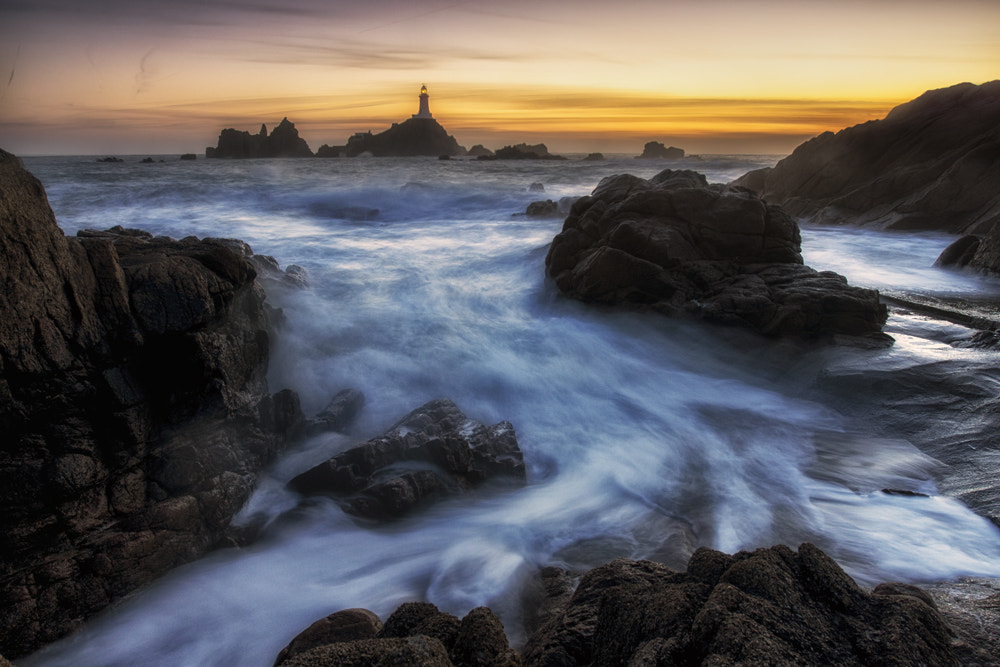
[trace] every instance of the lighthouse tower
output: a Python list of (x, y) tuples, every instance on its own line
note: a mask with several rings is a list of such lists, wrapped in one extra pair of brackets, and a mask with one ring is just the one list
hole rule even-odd
[(419, 98), (419, 110), (418, 114), (414, 114), (411, 118), (429, 119), (434, 118), (429, 110), (429, 97), (427, 91), (426, 85), (422, 85)]

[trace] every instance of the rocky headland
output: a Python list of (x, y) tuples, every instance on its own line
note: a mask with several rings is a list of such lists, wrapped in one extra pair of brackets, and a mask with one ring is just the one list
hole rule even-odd
[(122, 228), (67, 237), (59, 230), (41, 184), (13, 156), (0, 150), (0, 277), (5, 287), (0, 299), (0, 556), (0, 651), (10, 657), (22, 655), (71, 631), (92, 614), (177, 565), (192, 560), (223, 540), (230, 519), (250, 495), (258, 468), (273, 460), (302, 419), (297, 397), (291, 390), (270, 394), (266, 381), (272, 315), (258, 281), (251, 249), (237, 240), (187, 238), (175, 240)]
[(588, 302), (626, 307), (747, 327), (766, 335), (819, 339), (841, 334), (853, 336), (878, 335), (888, 313), (875, 291), (849, 286), (845, 278), (832, 272), (818, 272), (802, 264), (799, 227), (787, 213), (743, 187), (711, 185), (699, 172), (666, 170), (648, 180), (625, 174), (604, 178), (591, 194), (574, 203), (546, 258), (547, 271), (563, 294)]
[(293, 123), (285, 117), (268, 135), (266, 125), (262, 124), (259, 132), (253, 135), (246, 131), (241, 131), (231, 128), (222, 130), (216, 147), (206, 147), (206, 158), (264, 158), (287, 157), (314, 157), (306, 141), (300, 137)]
[(895, 230), (937, 230), (951, 233), (984, 235), (1000, 222), (1000, 80), (978, 85), (965, 83), (927, 93), (892, 110), (884, 119), (867, 122), (833, 133), (828, 131), (804, 143), (773, 167), (750, 172), (734, 182), (759, 192), (766, 200), (781, 205), (793, 216), (816, 224), (848, 224)]

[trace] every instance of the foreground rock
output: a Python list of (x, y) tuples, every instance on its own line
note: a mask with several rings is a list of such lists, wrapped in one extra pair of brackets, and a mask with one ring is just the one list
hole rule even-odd
[(978, 85), (967, 83), (929, 92), (892, 110), (885, 118), (848, 128), (834, 134), (829, 131), (803, 144), (774, 167), (751, 172), (734, 182), (757, 190), (768, 200), (781, 205), (791, 214), (815, 223), (864, 225), (888, 229), (938, 230), (954, 233), (986, 234), (1000, 219), (1000, 80)]
[(510, 422), (487, 426), (468, 418), (450, 400), (438, 399), (418, 408), (403, 418), (381, 436), (342, 453), (292, 479), (288, 487), (304, 495), (329, 495), (341, 500), (346, 511), (361, 517), (379, 520), (398, 518), (433, 499), (477, 487), (493, 477), (521, 482), (526, 479), (523, 458)]
[(301, 418), (297, 396), (288, 390), (269, 396), (266, 381), (269, 313), (252, 264), (234, 241), (154, 238), (146, 232), (120, 229), (68, 238), (59, 230), (40, 183), (13, 156), (0, 151), (0, 279), (5, 286), (0, 299), (0, 535), (0, 653), (16, 658), (72, 630), (92, 614), (174, 566), (198, 557), (219, 540), (227, 523), (251, 493), (256, 469), (272, 460)]
[(206, 158), (264, 158), (287, 157), (313, 157), (312, 153), (304, 139), (300, 138), (294, 124), (284, 118), (268, 135), (266, 127), (263, 123), (258, 134), (252, 135), (246, 131), (239, 131), (231, 128), (222, 130), (216, 147), (206, 147)]
[(563, 293), (583, 301), (618, 305), (748, 327), (761, 333), (815, 339), (840, 334), (859, 336), (879, 333), (888, 313), (875, 291), (851, 287), (840, 274), (814, 271), (801, 263), (799, 227), (784, 211), (743, 188), (708, 184), (704, 176), (695, 172), (665, 170), (648, 181), (628, 174), (604, 178), (589, 197), (583, 197), (574, 204), (560, 234), (555, 237), (546, 258), (547, 270)]
[(520, 657), (510, 648), (501, 622), (492, 611), (484, 607), (473, 609), (462, 619), (440, 611), (430, 603), (407, 603), (398, 608), (387, 620), (384, 627), (376, 615), (367, 610), (355, 609), (335, 613), (317, 622), (294, 639), (278, 656), (274, 666), (297, 667), (368, 667), (372, 665), (388, 665), (432, 667), (521, 667)]
[(831, 559), (811, 544), (802, 544), (797, 554), (784, 545), (731, 556), (703, 548), (694, 553), (684, 574), (651, 562), (618, 560), (587, 573), (563, 612), (532, 635), (523, 653), (525, 664), (534, 667), (557, 665), (837, 665), (956, 665), (947, 627), (928, 598), (911, 587), (888, 587), (867, 595)]
[[(382, 626), (377, 616), (365, 610), (345, 610), (319, 620), (293, 640), (274, 664), (287, 666), (419, 664), (423, 665), (552, 667), (557, 666), (653, 665), (716, 666), (720, 665), (819, 666), (833, 665), (868, 666), (958, 665), (947, 627), (929, 594), (906, 584), (884, 584), (867, 594), (831, 559), (812, 544), (801, 544), (797, 553), (784, 546), (728, 555), (702, 547), (693, 554), (684, 573), (650, 561), (617, 560), (585, 573), (574, 593), (529, 638), (521, 655), (510, 649), (500, 621), (487, 607), (474, 609), (461, 621), (427, 603), (404, 603)], [(958, 640), (964, 656), (988, 656), (990, 647), (977, 644), (983, 635), (974, 633)]]
[(1000, 275), (1000, 223), (989, 229), (984, 236), (970, 235), (963, 236), (948, 246), (936, 260), (934, 266), (953, 268), (966, 268), (990, 275)]

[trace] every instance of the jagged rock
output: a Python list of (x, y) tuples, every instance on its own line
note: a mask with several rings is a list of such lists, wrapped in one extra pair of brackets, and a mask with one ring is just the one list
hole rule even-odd
[(381, 436), (341, 453), (292, 479), (288, 486), (302, 495), (329, 495), (342, 500), (346, 511), (361, 517), (382, 520), (399, 517), (434, 498), (473, 488), (494, 477), (525, 481), (523, 457), (510, 422), (504, 422), (488, 427), (467, 417), (449, 400), (439, 399), (430, 402), (408, 414)]
[(812, 544), (802, 544), (797, 554), (783, 545), (729, 556), (703, 547), (694, 553), (684, 574), (654, 562), (620, 559), (587, 573), (563, 612), (531, 636), (523, 652), (524, 663), (530, 667), (561, 665), (872, 665), (958, 665), (951, 648), (948, 629), (933, 605), (909, 587), (877, 589), (873, 594), (867, 594), (832, 560)]
[(685, 150), (671, 146), (667, 148), (662, 142), (650, 141), (645, 144), (642, 155), (638, 156), (641, 159), (681, 159), (685, 157)]
[(344, 389), (336, 394), (325, 407), (308, 423), (307, 432), (311, 434), (323, 432), (344, 432), (354, 421), (365, 404), (365, 397), (361, 391), (354, 389)]
[(837, 133), (827, 132), (806, 142), (772, 168), (751, 172), (734, 182), (754, 189), (767, 199), (784, 207), (789, 213), (814, 223), (860, 225), (888, 229), (938, 230), (966, 234), (985, 234), (1000, 221), (1000, 80), (978, 85), (967, 83), (928, 92), (892, 110), (884, 119), (853, 126)]
[(336, 146), (331, 146), (323, 143), (316, 151), (316, 157), (325, 158), (331, 158), (346, 157), (347, 151), (346, 145)]
[(411, 118), (401, 123), (395, 124), (389, 129), (378, 134), (366, 133), (358, 133), (350, 138), (346, 146), (346, 156), (353, 157), (368, 154), (379, 157), (439, 156), (443, 155), (456, 156), (465, 154), (465, 150), (434, 118)]
[(286, 157), (314, 157), (304, 139), (300, 138), (294, 124), (284, 118), (268, 136), (263, 123), (259, 134), (253, 136), (248, 132), (228, 128), (221, 131), (217, 146), (206, 148), (206, 158), (263, 158)]
[(562, 292), (577, 299), (749, 327), (763, 334), (795, 336), (810, 339), (842, 334), (858, 336), (878, 333), (888, 314), (875, 291), (851, 287), (843, 277), (831, 272), (817, 272), (801, 264), (799, 227), (785, 212), (744, 188), (708, 184), (704, 176), (692, 171), (667, 170), (647, 180), (626, 174), (604, 178), (590, 196), (581, 198), (572, 207), (560, 234), (555, 237), (546, 258), (546, 269)]
[(250, 495), (256, 470), (273, 459), (282, 446), (298, 400), (292, 392), (269, 396), (265, 379), (269, 342), (267, 309), (251, 263), (221, 241), (189, 239), (178, 241), (118, 227), (68, 238), (59, 230), (40, 183), (11, 155), (0, 151), (0, 277), (6, 286), (0, 298), (0, 522), (5, 541), (0, 556), (0, 651), (16, 658), (74, 629), (87, 617), (178, 564), (194, 559), (221, 538), (227, 522)]

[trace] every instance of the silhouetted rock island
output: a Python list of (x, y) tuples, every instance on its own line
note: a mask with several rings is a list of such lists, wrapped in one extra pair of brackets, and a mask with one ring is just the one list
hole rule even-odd
[(849, 224), (901, 230), (931, 230), (984, 235), (1000, 221), (1000, 80), (978, 85), (966, 83), (928, 92), (893, 109), (884, 119), (867, 122), (833, 133), (829, 131), (802, 144), (773, 168), (754, 170), (734, 182), (753, 189), (794, 216), (819, 224)]
[(206, 158), (264, 158), (287, 157), (313, 157), (312, 153), (304, 139), (300, 138), (294, 125), (285, 117), (268, 135), (266, 127), (263, 123), (258, 134), (252, 135), (246, 131), (239, 131), (231, 128), (222, 130), (216, 148), (206, 147)]
[(832, 272), (818, 272), (802, 264), (799, 227), (780, 207), (768, 203), (746, 188), (710, 185), (701, 173), (668, 169), (647, 180), (627, 174), (604, 178), (590, 196), (581, 198), (573, 205), (561, 231), (553, 240), (546, 259), (546, 269), (563, 293), (583, 301), (610, 304), (748, 327), (761, 333), (816, 339), (840, 334), (855, 335), (879, 334), (888, 314), (876, 291), (849, 286), (846, 279)]
[(645, 144), (643, 152), (638, 158), (643, 159), (681, 159), (685, 157), (685, 150), (673, 146), (667, 147), (662, 143), (655, 141), (650, 141)]

